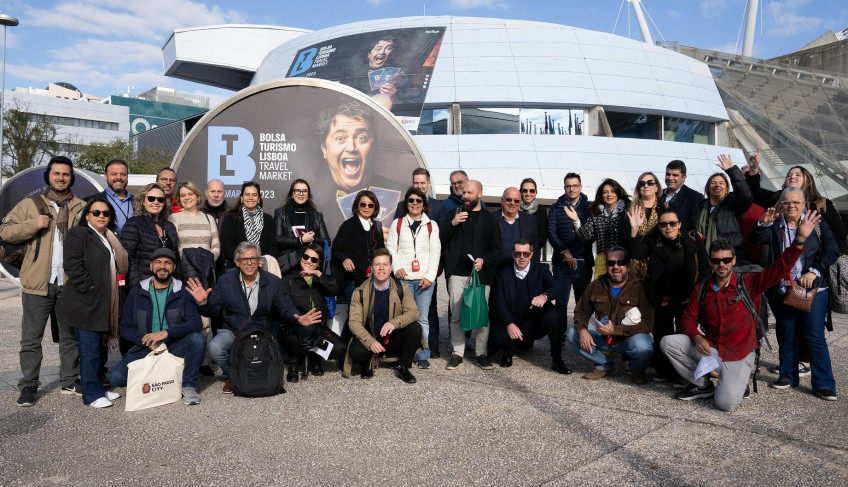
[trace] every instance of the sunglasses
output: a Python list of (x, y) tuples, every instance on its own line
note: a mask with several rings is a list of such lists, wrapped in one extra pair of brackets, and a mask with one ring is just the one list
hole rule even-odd
[(366, 208), (373, 209), (375, 206), (375, 204), (373, 203), (360, 202), (359, 205), (360, 208)]
[(166, 197), (159, 197), (151, 196), (147, 195), (147, 201), (151, 203), (156, 202), (160, 203), (164, 203), (166, 201)]
[(727, 264), (731, 264), (734, 259), (734, 257), (726, 257), (724, 258), (710, 258), (710, 260), (711, 264), (715, 265), (719, 265), (721, 263)]
[(528, 258), (531, 256), (532, 252), (526, 251), (514, 251), (512, 255), (516, 258)]
[(312, 256), (305, 254), (301, 257), (303, 261), (308, 261), (313, 263), (316, 264), (320, 262), (320, 259), (316, 256)]
[(678, 221), (662, 221), (664, 222), (659, 222), (658, 225), (661, 229), (669, 228), (669, 227), (673, 228), (678, 226), (681, 223)]
[(507, 203), (520, 203), (520, 199), (514, 198), (503, 198), (503, 200)]
[(628, 260), (626, 259), (623, 259), (619, 260), (607, 260), (606, 262), (606, 266), (609, 267), (613, 267), (617, 265), (618, 266), (623, 267), (628, 265)]
[(90, 210), (90, 214), (95, 217), (100, 217), (102, 214), (102, 216), (107, 218), (111, 216), (111, 211), (109, 210)]
[(639, 181), (637, 184), (638, 187), (650, 186), (654, 186), (657, 184), (656, 180), (651, 179), (653, 180), (649, 180)]
[(521, 191), (521, 193), (525, 193), (534, 194), (536, 193), (536, 189), (530, 188), (522, 188)]
[(410, 204), (419, 204), (423, 203), (423, 199), (410, 197), (407, 201)]

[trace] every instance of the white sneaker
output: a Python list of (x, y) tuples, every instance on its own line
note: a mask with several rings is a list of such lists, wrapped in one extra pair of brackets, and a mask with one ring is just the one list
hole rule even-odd
[(105, 408), (113, 406), (113, 403), (106, 397), (101, 397), (95, 401), (90, 404), (91, 407), (96, 408)]
[(105, 396), (108, 400), (113, 401), (121, 397), (121, 394), (117, 392), (111, 391), (106, 391), (106, 396)]

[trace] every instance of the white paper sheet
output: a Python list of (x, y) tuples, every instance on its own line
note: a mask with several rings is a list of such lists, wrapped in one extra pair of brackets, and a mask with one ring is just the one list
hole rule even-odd
[(702, 355), (695, 372), (695, 380), (705, 375), (714, 370), (718, 370), (721, 364), (721, 360), (715, 350), (709, 355)]
[(328, 341), (327, 344), (326, 349), (322, 349), (318, 347), (313, 347), (308, 350), (313, 352), (322, 357), (325, 361), (329, 359), (328, 358), (333, 348), (333, 344)]

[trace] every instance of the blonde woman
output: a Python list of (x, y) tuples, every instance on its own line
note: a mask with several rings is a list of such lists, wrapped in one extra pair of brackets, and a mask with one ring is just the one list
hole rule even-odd
[[(631, 240), (637, 237), (646, 235), (650, 230), (656, 226), (658, 219), (658, 204), (659, 198), (662, 193), (662, 185), (656, 175), (651, 172), (645, 172), (639, 176), (634, 194), (634, 199), (627, 213), (628, 217), (622, 220), (622, 234), (625, 247), (629, 249)], [(639, 259), (631, 259), (629, 271), (643, 281), (647, 275), (647, 261)], [(637, 215), (641, 218), (640, 224), (634, 227), (631, 223)]]

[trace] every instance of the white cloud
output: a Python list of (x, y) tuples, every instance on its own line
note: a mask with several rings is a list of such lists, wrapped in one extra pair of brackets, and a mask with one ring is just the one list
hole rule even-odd
[(77, 60), (89, 62), (105, 68), (115, 68), (125, 65), (149, 65), (162, 62), (162, 50), (152, 44), (134, 41), (107, 41), (96, 39), (86, 39), (80, 42), (49, 51), (59, 61), (70, 61)]
[[(105, 96), (122, 90), (129, 86), (134, 86), (145, 89), (152, 86), (166, 86), (172, 81), (160, 72), (150, 69), (140, 69), (124, 72), (100, 71), (85, 63), (61, 63), (42, 66), (18, 65), (7, 65), (7, 73), (17, 79), (32, 82), (28, 85), (38, 88), (45, 88), (49, 82), (65, 81), (81, 87), (87, 87), (82, 91), (101, 96)], [(102, 89), (98, 92), (92, 92), (89, 87)]]
[(742, 47), (734, 42), (729, 42), (721, 45), (714, 45), (707, 48), (707, 50), (718, 51), (724, 53), (735, 54), (739, 54)]
[(449, 0), (450, 6), (458, 10), (467, 10), (477, 8), (502, 9), (504, 10), (508, 7), (506, 1), (496, 0)]

